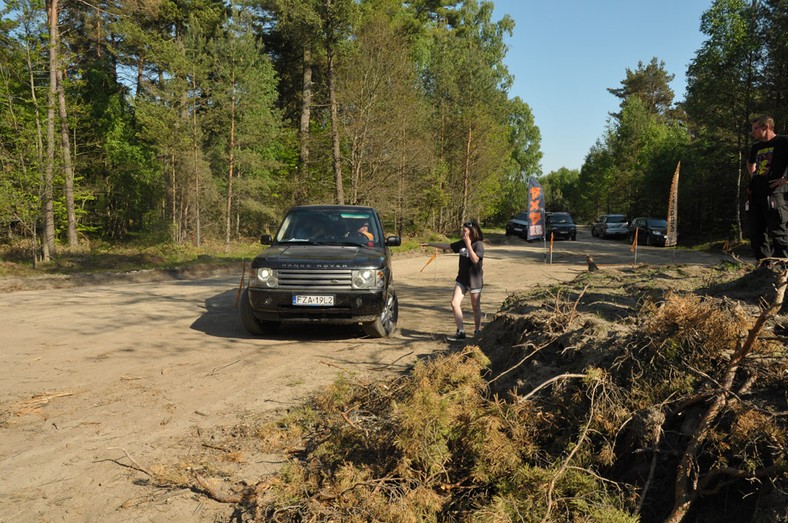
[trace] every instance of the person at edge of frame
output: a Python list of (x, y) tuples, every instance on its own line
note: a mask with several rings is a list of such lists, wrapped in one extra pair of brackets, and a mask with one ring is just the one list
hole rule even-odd
[(788, 171), (788, 135), (779, 135), (774, 132), (774, 119), (768, 115), (762, 115), (752, 120), (751, 134), (755, 141), (750, 149), (747, 161), (747, 168), (751, 176), (749, 185), (747, 206), (750, 222), (750, 238), (752, 250), (758, 263), (763, 259), (772, 257), (781, 258), (788, 258)]

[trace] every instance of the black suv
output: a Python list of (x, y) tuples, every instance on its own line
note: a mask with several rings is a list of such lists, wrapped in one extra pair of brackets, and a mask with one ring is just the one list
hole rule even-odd
[(545, 224), (546, 222), (546, 238), (549, 239), (552, 233), (554, 239), (567, 239), (576, 240), (577, 231), (576, 226), (571, 216), (568, 212), (551, 212), (546, 214)]
[(522, 237), (523, 239), (527, 239), (527, 235), (529, 224), (528, 214), (526, 211), (522, 211), (510, 219), (507, 223), (505, 231), (505, 236), (516, 235)]
[(667, 228), (667, 222), (665, 219), (649, 217), (638, 217), (633, 220), (629, 230), (628, 241), (633, 244), (636, 233), (639, 244), (644, 243), (649, 246), (665, 246), (666, 242)]
[(274, 333), (284, 323), (360, 324), (368, 336), (387, 337), (396, 330), (398, 317), (398, 302), (392, 279), (391, 256), (388, 247), (401, 245), (399, 236), (384, 237), (379, 217), (373, 208), (356, 206), (295, 206), (287, 214), (274, 237), (263, 235), (260, 243), (271, 246), (253, 260), (249, 284), (243, 293), (241, 304), (241, 318), (246, 331), (255, 335)]

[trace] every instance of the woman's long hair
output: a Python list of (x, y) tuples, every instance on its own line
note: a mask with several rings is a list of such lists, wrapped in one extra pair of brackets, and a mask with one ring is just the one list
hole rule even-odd
[(463, 224), (463, 226), (468, 228), (471, 233), (471, 242), (482, 241), (484, 240), (482, 231), (476, 219), (471, 219)]

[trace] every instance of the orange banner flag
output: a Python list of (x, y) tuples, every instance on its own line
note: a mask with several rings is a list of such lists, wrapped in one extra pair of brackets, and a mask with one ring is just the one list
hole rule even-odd
[(636, 228), (634, 236), (634, 240), (631, 246), (631, 252), (635, 252), (638, 241), (638, 234), (639, 228)]

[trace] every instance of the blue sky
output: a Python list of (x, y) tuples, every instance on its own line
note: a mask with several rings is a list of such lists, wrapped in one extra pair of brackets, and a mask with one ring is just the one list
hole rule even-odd
[(544, 175), (563, 167), (579, 170), (586, 155), (598, 138), (602, 137), (610, 113), (619, 109), (620, 100), (608, 92), (606, 88), (618, 88), (626, 75), (626, 69), (636, 70), (639, 61), (648, 64), (654, 56), (664, 62), (665, 69), (676, 76), (671, 84), (676, 101), (683, 100), (686, 84), (686, 68), (706, 38), (699, 30), (701, 16), (711, 5), (711, 0), (566, 0), (559, 2), (540, 0), (493, 0), (495, 7), (493, 20), (497, 21), (508, 13), (516, 23), (512, 37), (505, 39), (509, 48), (505, 62), (515, 79), (509, 98), (518, 96), (531, 107), (537, 125), (541, 132), (542, 167)]

